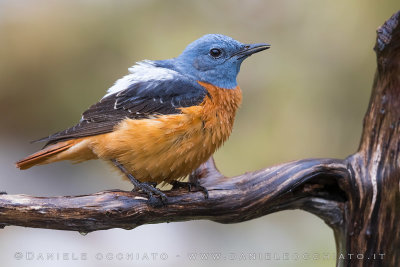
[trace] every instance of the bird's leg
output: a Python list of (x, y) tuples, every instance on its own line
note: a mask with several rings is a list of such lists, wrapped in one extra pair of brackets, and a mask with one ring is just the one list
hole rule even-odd
[(184, 188), (188, 188), (188, 192), (192, 192), (192, 188), (196, 189), (193, 191), (201, 191), (204, 193), (205, 199), (208, 199), (209, 198), (209, 194), (207, 189), (204, 186), (200, 185), (200, 183), (198, 179), (194, 177), (191, 176), (194, 174), (191, 174), (189, 178), (189, 182), (174, 181), (170, 182), (173, 187), (171, 188), (173, 189)]
[(163, 205), (167, 203), (167, 197), (163, 192), (156, 188), (155, 187), (156, 183), (148, 182), (141, 182), (139, 181), (131, 174), (128, 171), (121, 163), (114, 159), (112, 159), (113, 164), (121, 170), (130, 180), (134, 186), (133, 190), (137, 191), (141, 190), (149, 196), (149, 201), (151, 205), (156, 207), (160, 205), (159, 201), (155, 198), (153, 194), (160, 196), (161, 200), (161, 204)]

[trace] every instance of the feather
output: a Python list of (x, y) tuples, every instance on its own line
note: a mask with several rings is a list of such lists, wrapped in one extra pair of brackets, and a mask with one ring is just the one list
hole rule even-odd
[[(182, 108), (198, 105), (202, 102), (207, 94), (207, 90), (195, 80), (180, 74), (175, 71), (143, 63), (136, 67), (131, 68), (132, 73), (130, 78), (124, 78), (124, 82), (116, 82), (120, 86), (124, 85), (125, 89), (118, 90), (110, 88), (106, 96), (99, 101), (84, 112), (80, 121), (77, 125), (44, 138), (33, 142), (45, 141), (47, 146), (62, 141), (112, 132), (115, 126), (125, 119), (142, 119), (153, 118), (161, 115), (176, 114), (180, 114)], [(149, 72), (153, 71), (155, 73), (145, 75), (145, 77), (138, 78), (139, 73), (143, 73), (143, 67)], [(165, 73), (164, 77), (159, 73)]]

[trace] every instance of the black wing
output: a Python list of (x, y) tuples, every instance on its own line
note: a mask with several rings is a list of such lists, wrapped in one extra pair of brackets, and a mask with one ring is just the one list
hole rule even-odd
[(195, 81), (184, 76), (180, 75), (171, 79), (163, 80), (133, 81), (126, 89), (105, 97), (85, 111), (80, 122), (76, 125), (68, 129), (59, 132), (37, 141), (47, 141), (46, 146), (52, 144), (62, 141), (107, 133), (113, 131), (114, 126), (125, 118), (138, 119), (144, 119), (156, 115), (177, 114), (182, 112), (177, 108), (188, 107), (200, 104), (207, 93), (206, 89)]

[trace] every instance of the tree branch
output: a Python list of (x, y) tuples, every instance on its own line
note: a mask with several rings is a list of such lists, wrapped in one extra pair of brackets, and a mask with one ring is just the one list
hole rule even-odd
[(90, 195), (54, 197), (35, 197), (24, 195), (0, 195), (0, 222), (4, 225), (17, 225), (21, 226), (89, 232), (97, 230), (115, 228), (131, 229), (144, 224), (201, 219), (207, 219), (222, 223), (232, 223), (245, 221), (265, 215), (279, 210), (303, 208), (323, 218), (328, 224), (333, 226), (341, 224), (343, 220), (341, 210), (338, 204), (346, 199), (331, 199), (329, 192), (338, 188), (336, 179), (347, 177), (348, 173), (343, 161), (330, 159), (312, 159), (283, 164), (262, 170), (231, 178), (223, 177), (216, 168), (211, 159), (196, 171), (201, 178), (199, 182), (209, 190), (209, 199), (205, 198), (202, 192), (189, 192), (184, 189), (174, 190), (167, 193), (169, 201), (166, 206), (155, 208), (148, 204), (146, 195), (137, 192), (115, 191), (105, 191)]

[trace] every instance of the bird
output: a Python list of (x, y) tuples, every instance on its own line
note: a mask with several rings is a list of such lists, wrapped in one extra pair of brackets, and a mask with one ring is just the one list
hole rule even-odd
[(99, 101), (84, 111), (80, 120), (76, 125), (36, 141), (45, 143), (43, 149), (16, 162), (16, 167), (23, 170), (33, 166), (68, 160), (77, 163), (94, 159), (102, 159), (116, 167), (134, 186), (134, 190), (143, 191), (153, 200), (158, 197), (165, 203), (168, 197), (159, 189), (155, 187), (159, 184), (173, 184), (180, 181), (209, 159), (214, 152), (227, 140), (232, 131), (236, 113), (242, 101), (242, 93), (236, 79), (243, 61), (255, 53), (268, 49), (270, 45), (266, 43), (244, 44), (230, 37), (220, 34), (207, 34), (189, 44), (179, 56), (164, 60), (147, 60), (139, 61), (129, 68), (129, 74), (116, 81)]

